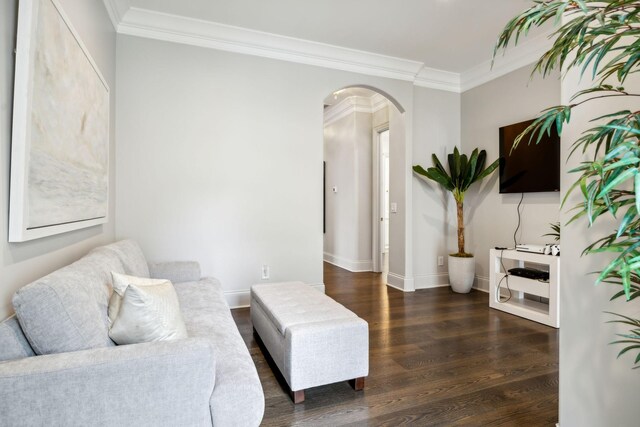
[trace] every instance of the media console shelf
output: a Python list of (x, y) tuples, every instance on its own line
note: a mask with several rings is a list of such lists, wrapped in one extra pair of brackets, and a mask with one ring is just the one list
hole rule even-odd
[[(489, 303), (490, 307), (496, 309), (541, 323), (559, 329), (559, 294), (560, 260), (557, 256), (530, 253), (513, 250), (502, 250), (490, 249), (490, 282)], [(504, 279), (507, 270), (516, 267), (524, 267), (528, 266), (549, 271), (549, 282), (545, 282), (511, 275)], [(548, 304), (525, 298), (525, 294), (532, 295), (548, 299)], [(503, 301), (508, 298), (507, 279), (512, 298), (505, 302), (500, 302), (500, 297)], [(501, 292), (499, 297), (497, 290), (499, 283)]]

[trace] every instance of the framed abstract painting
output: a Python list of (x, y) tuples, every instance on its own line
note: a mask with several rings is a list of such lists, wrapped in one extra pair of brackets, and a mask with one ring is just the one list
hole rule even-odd
[(109, 87), (57, 0), (22, 0), (19, 5), (11, 162), (9, 242), (18, 242), (30, 240), (104, 223), (108, 221), (109, 185)]

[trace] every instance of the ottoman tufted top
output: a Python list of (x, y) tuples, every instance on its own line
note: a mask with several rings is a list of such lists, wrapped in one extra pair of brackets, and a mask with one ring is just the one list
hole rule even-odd
[(251, 290), (252, 298), (258, 303), (283, 336), (289, 327), (298, 324), (357, 317), (354, 313), (321, 292), (302, 282), (289, 282), (252, 285)]

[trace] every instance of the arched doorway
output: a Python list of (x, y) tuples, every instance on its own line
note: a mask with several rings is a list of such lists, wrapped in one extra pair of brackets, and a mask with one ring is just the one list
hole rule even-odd
[(393, 98), (378, 89), (367, 86), (350, 86), (336, 90), (324, 99), (324, 261), (353, 272), (372, 271), (385, 273), (394, 269), (394, 263), (404, 266), (404, 223), (395, 220), (399, 200), (404, 200), (396, 183), (403, 181), (406, 172), (402, 166), (394, 163), (394, 157), (398, 155), (397, 149), (404, 149), (404, 122), (402, 118), (404, 110)]

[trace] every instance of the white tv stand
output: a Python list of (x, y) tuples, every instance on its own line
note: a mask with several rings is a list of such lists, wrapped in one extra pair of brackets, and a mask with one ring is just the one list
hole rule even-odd
[[(530, 253), (513, 250), (502, 250), (490, 249), (490, 282), (489, 307), (500, 310), (559, 329), (559, 294), (560, 260), (557, 256)], [(507, 269), (518, 267), (524, 267), (526, 263), (537, 264), (536, 268), (547, 266), (549, 271), (549, 283), (511, 275), (503, 280)], [(548, 304), (524, 298), (524, 293), (549, 299)], [(511, 298), (505, 302), (500, 302), (496, 293), (497, 287), (501, 280), (501, 299), (505, 300), (508, 296), (507, 285), (511, 291)]]

